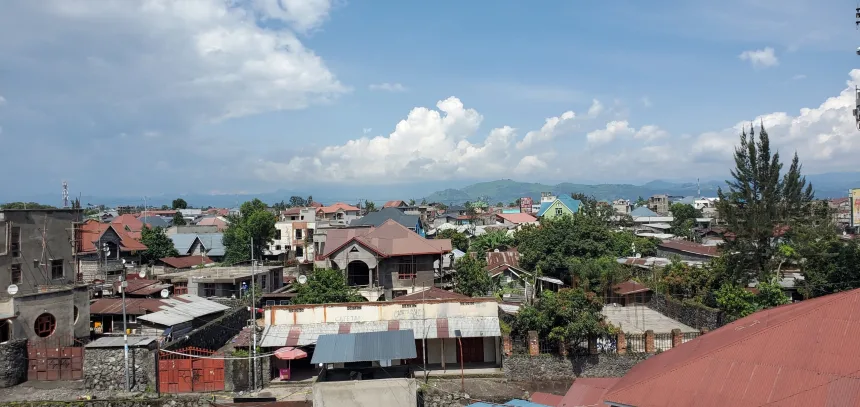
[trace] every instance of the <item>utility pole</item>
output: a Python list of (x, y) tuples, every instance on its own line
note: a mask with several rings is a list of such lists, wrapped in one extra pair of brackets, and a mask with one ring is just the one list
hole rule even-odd
[(123, 326), (124, 350), (125, 380), (125, 390), (130, 391), (129, 362), (128, 332), (127, 323), (125, 295), (127, 285), (127, 278), (125, 265), (123, 264), (123, 268), (122, 279), (120, 285), (122, 300)]
[(248, 353), (253, 357), (251, 362), (253, 371), (252, 376), (252, 386), (255, 391), (257, 388), (257, 375), (256, 342), (256, 325), (255, 290), (254, 286), (256, 282), (256, 262), (254, 258), (254, 250), (253, 237), (251, 237), (251, 244), (250, 248), (251, 252), (251, 282), (250, 287), (251, 299), (249, 308), (251, 312), (252, 345), (252, 350)]

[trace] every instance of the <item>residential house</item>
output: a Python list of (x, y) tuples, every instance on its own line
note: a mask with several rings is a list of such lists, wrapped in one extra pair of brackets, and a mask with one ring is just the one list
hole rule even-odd
[(132, 237), (130, 232), (120, 223), (103, 223), (92, 220), (88, 220), (77, 228), (77, 235), (75, 239), (75, 248), (77, 263), (78, 280), (88, 284), (99, 281), (110, 284), (120, 276), (125, 269), (126, 265), (140, 264), (140, 254), (148, 248)]
[(229, 221), (225, 217), (217, 216), (207, 215), (198, 219), (195, 224), (198, 226), (215, 226), (218, 232), (223, 232), (229, 225)]
[(177, 234), (198, 234), (220, 233), (217, 226), (213, 225), (209, 226), (199, 225), (178, 225), (172, 226), (165, 230), (166, 235), (171, 236)]
[(856, 305), (860, 299), (860, 290), (855, 289), (760, 311), (733, 322), (672, 349), (653, 356), (637, 364), (607, 392), (600, 402), (611, 407), (773, 406), (855, 406), (860, 404), (860, 389), (857, 385), (857, 368), (860, 358), (853, 343), (860, 326), (860, 321), (855, 316)]
[(202, 267), (215, 263), (212, 259), (205, 255), (187, 255), (189, 256), (166, 257), (158, 260), (155, 265), (157, 267), (159, 266), (164, 268), (166, 272), (171, 272), (179, 270), (184, 270)]
[(407, 207), (409, 206), (407, 202), (402, 200), (391, 200), (393, 201), (388, 201), (384, 204), (383, 205), (383, 209), (386, 208), (400, 208)]
[(709, 246), (694, 242), (682, 240), (665, 240), (658, 244), (657, 251), (658, 256), (663, 257), (670, 258), (674, 256), (679, 256), (682, 260), (707, 262), (719, 256), (719, 251), (718, 246)]
[(564, 285), (562, 281), (552, 277), (540, 276), (535, 277), (534, 273), (527, 271), (520, 267), (520, 256), (516, 248), (504, 251), (497, 250), (486, 253), (487, 271), (493, 279), (497, 281), (501, 289), (503, 301), (508, 302), (531, 302), (541, 292), (546, 289), (556, 291)]
[(159, 280), (143, 278), (135, 278), (138, 276), (134, 274), (128, 276), (125, 289), (122, 286), (122, 281), (115, 281), (113, 284), (113, 290), (114, 296), (118, 296), (124, 291), (126, 297), (133, 298), (161, 297), (162, 290), (166, 290), (170, 291), (171, 285), (162, 283)]
[(350, 285), (359, 288), (359, 292), (370, 301), (377, 301), (384, 295), (385, 300), (433, 286), (436, 273), (434, 261), (443, 259), (444, 255), (452, 251), (450, 239), (425, 239), (390, 218), (378, 227), (370, 227), (330, 229), (322, 252), (326, 267), (344, 271)]
[(259, 267), (254, 271), (251, 266), (234, 266), (232, 267), (216, 267), (198, 268), (160, 275), (156, 277), (163, 282), (173, 285), (174, 294), (190, 294), (203, 297), (241, 298), (250, 288), (252, 272), (256, 277), (256, 286), (260, 294), (275, 291), (283, 286), (283, 266), (271, 267)]
[(223, 243), (223, 233), (206, 233), (202, 234), (190, 233), (177, 233), (169, 236), (173, 242), (175, 247), (181, 256), (199, 256), (204, 255), (217, 262), (222, 260), (226, 253)]
[(159, 216), (146, 215), (142, 215), (137, 218), (146, 226), (151, 229), (157, 228), (161, 228), (165, 229), (169, 228), (172, 223), (172, 218), (168, 218)]
[(141, 237), (141, 233), (144, 223), (133, 214), (124, 214), (112, 219), (110, 223), (115, 229), (124, 231), (129, 237), (139, 241)]
[(631, 280), (617, 284), (612, 287), (612, 295), (607, 299), (607, 303), (614, 303), (622, 306), (635, 305), (641, 305), (648, 304), (652, 296), (652, 292), (649, 288), (638, 282)]
[(851, 225), (851, 202), (849, 197), (842, 197), (829, 200), (828, 205), (832, 213), (834, 224), (843, 228), (845, 228)]
[(69, 345), (74, 338), (88, 337), (89, 333), (86, 321), (89, 317), (89, 294), (86, 286), (76, 285), (74, 240), (77, 235), (76, 230), (82, 217), (82, 211), (75, 209), (42, 209), (20, 210), (0, 210), (0, 297), (0, 342), (16, 339), (27, 339), (32, 342), (44, 338), (58, 339), (59, 345)]
[[(461, 359), (465, 367), (484, 366), (488, 363), (501, 364), (501, 336), (496, 299), (487, 298), (466, 298), (420, 299), (413, 295), (409, 299), (380, 302), (313, 305), (309, 304), (266, 307), (263, 320), (266, 326), (262, 335), (261, 348), (276, 349), (286, 346), (303, 346), (317, 344), (321, 335), (340, 333), (382, 332), (402, 330), (412, 330), (418, 357), (405, 361), (392, 361), (392, 365), (404, 363), (423, 366), (426, 357), (428, 368), (439, 369), (459, 367)], [(426, 353), (423, 344), (426, 340)]]
[(538, 224), (537, 218), (532, 215), (528, 213), (501, 213), (496, 215), (496, 222), (506, 226), (513, 227), (518, 227), (530, 224), (534, 225)]
[(360, 208), (340, 202), (339, 202), (329, 206), (324, 206), (317, 209), (317, 218), (325, 220), (333, 220), (342, 221), (348, 225), (353, 220), (360, 216)]
[(420, 216), (416, 215), (411, 215), (404, 213), (400, 207), (387, 207), (378, 211), (369, 213), (362, 217), (351, 222), (349, 226), (365, 226), (378, 227), (388, 220), (393, 220), (422, 237), (426, 237)]
[(317, 223), (314, 219), (314, 209), (302, 209), (301, 212), (289, 210), (284, 212), (293, 212), (297, 214), (282, 216), (282, 220), (275, 223), (275, 236), (264, 254), (268, 257), (287, 262), (294, 262), (298, 264), (309, 264), (313, 262), (315, 256), (314, 233)]
[(125, 308), (126, 320), (123, 322), (123, 300), (119, 298), (104, 298), (94, 301), (91, 305), (91, 313), (88, 321), (94, 335), (122, 334), (124, 325), (130, 334), (136, 334), (177, 338), (221, 316), (230, 307), (193, 295), (181, 294), (170, 298), (125, 298)]
[(664, 194), (650, 196), (647, 202), (647, 208), (654, 212), (663, 216), (669, 213), (669, 209), (670, 205), (669, 196)]
[(544, 218), (549, 219), (562, 216), (571, 216), (579, 211), (581, 202), (566, 195), (558, 197), (551, 201), (548, 200), (544, 201), (542, 199), (541, 207), (537, 215), (538, 218)]
[(630, 200), (624, 199), (618, 199), (612, 202), (612, 206), (615, 213), (619, 215), (624, 215), (629, 214), (633, 211), (634, 207)]

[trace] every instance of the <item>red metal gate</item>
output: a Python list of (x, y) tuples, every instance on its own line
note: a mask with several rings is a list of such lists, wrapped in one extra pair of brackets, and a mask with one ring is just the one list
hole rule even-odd
[(180, 354), (159, 351), (159, 390), (164, 393), (181, 393), (204, 392), (223, 391), (225, 387), (224, 380), (224, 372), (225, 360), (216, 358), (223, 357), (213, 351), (193, 347), (189, 347), (176, 351)]
[(28, 341), (28, 381), (55, 381), (78, 380), (83, 379), (83, 366), (84, 344), (73, 339), (65, 340), (58, 338), (45, 338), (47, 339), (32, 340)]

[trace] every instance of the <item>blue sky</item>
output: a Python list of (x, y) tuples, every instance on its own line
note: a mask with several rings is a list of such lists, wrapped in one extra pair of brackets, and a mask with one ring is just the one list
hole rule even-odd
[(368, 191), (404, 184), (448, 182), (455, 187), (471, 181), (507, 178), (545, 182), (643, 182), (655, 179), (725, 178), (741, 123), (764, 121), (776, 146), (787, 155), (797, 149), (808, 173), (853, 171), (860, 144), (851, 114), (853, 82), (860, 81), (855, 50), (860, 41), (853, 19), (853, 1), (764, 0), (612, 2), (437, 1), (430, 3), (383, 1), (273, 0), (123, 1), (48, 0), (5, 4), (0, 21), (0, 161), (14, 176), (0, 179), (0, 189), (22, 195), (54, 191), (66, 179), (75, 193), (110, 195), (203, 192), (236, 193), (325, 186), (367, 186)]

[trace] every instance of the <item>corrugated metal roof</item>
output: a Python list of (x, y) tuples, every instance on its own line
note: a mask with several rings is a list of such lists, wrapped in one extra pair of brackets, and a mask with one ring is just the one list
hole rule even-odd
[(492, 403), (493, 404), (483, 402), (473, 403), (465, 407), (497, 407), (502, 406), (525, 407), (552, 407), (545, 404), (541, 404), (534, 402), (527, 401), (518, 399), (512, 399), (503, 405)]
[(644, 206), (636, 208), (628, 214), (632, 217), (648, 217), (646, 218), (655, 217), (660, 217), (660, 215)]
[(557, 406), (562, 407), (596, 406), (600, 404), (604, 395), (622, 378), (577, 378)]
[[(389, 321), (374, 321), (370, 322), (336, 323), (338, 322), (294, 325), (269, 325), (262, 334), (261, 347), (302, 346), (314, 344), (321, 335), (341, 333), (341, 328), (347, 328), (349, 333), (380, 332), (392, 330)], [(496, 337), (501, 336), (498, 317), (450, 317), (452, 318), (399, 320), (395, 330), (412, 330), (415, 337), (419, 339), (454, 338), (459, 330), (462, 337)], [(440, 324), (439, 321), (447, 321), (447, 330), (444, 326), (444, 322)], [(442, 333), (438, 332), (441, 325)]]
[(658, 246), (659, 248), (664, 249), (676, 250), (687, 253), (710, 257), (717, 257), (719, 249), (718, 246), (707, 246), (699, 243), (680, 240), (663, 240)]
[[(125, 339), (121, 336), (104, 336), (84, 346), (87, 348), (105, 348), (124, 347)], [(128, 336), (128, 347), (146, 347), (158, 339), (157, 337), (149, 336)]]
[(139, 316), (137, 319), (165, 326), (172, 326), (191, 321), (196, 318), (227, 310), (231, 307), (193, 295), (185, 294), (174, 298), (162, 300), (167, 306), (156, 312)]
[(563, 399), (563, 396), (547, 393), (537, 392), (532, 393), (530, 398), (533, 403), (537, 403), (545, 405), (552, 407), (559, 407)]
[(855, 344), (860, 328), (860, 291), (856, 289), (758, 312), (639, 363), (609, 391), (604, 400), (637, 407), (652, 406), (756, 406), (767, 405), (794, 406), (860, 406), (860, 349)]
[(537, 279), (543, 281), (551, 283), (558, 285), (564, 285), (564, 283), (560, 280), (559, 279), (545, 276), (538, 276)]
[(416, 358), (417, 354), (413, 332), (409, 330), (398, 330), (392, 331), (321, 335), (318, 339), (311, 362), (312, 364), (325, 363), (341, 363), (406, 359)]

